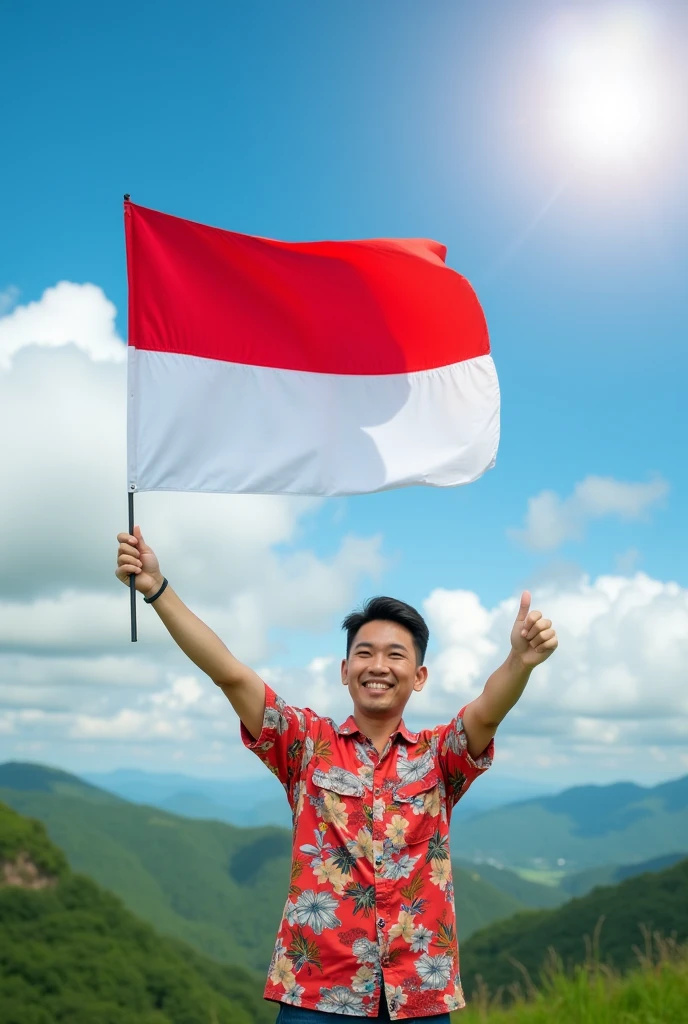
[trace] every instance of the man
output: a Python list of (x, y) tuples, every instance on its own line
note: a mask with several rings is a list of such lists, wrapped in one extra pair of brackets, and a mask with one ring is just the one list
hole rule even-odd
[(413, 734), (403, 724), (402, 713), (410, 697), (426, 685), (427, 626), (416, 610), (392, 598), (376, 598), (345, 620), (347, 647), (340, 675), (352, 698), (353, 714), (339, 727), (310, 710), (288, 707), (255, 673), (232, 656), (220, 639), (184, 605), (161, 574), (157, 558), (136, 527), (134, 536), (120, 533), (116, 575), (127, 584), (130, 573), (183, 652), (222, 689), (240, 718), (242, 739), (282, 781), (293, 811), (293, 859), (291, 883), (264, 996), (281, 1004), (278, 1020), (284, 1024), (323, 1024), (342, 1015), (361, 1021), (418, 1020), (431, 1017), (448, 1024), (450, 1011), (465, 1006), (460, 980), (449, 841), (451, 808), (491, 763), (495, 730), (522, 694), (532, 669), (554, 652), (558, 642), (550, 621), (530, 609), (530, 595), (524, 592), (511, 637), (511, 651), (505, 663), (492, 674), (480, 696), (463, 708), (449, 724)]

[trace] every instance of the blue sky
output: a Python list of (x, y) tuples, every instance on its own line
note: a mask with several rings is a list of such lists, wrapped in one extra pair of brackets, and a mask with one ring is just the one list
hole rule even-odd
[[(556, 608), (584, 577), (645, 578), (679, 590), (660, 613), (647, 606), (660, 633), (664, 615), (682, 616), (688, 577), (684, 527), (688, 505), (683, 397), (688, 366), (686, 280), (686, 130), (673, 104), (682, 81), (688, 13), (681, 3), (568, 4), (542, 1), (420, 4), (387, 0), (373, 5), (160, 3), (106, 5), (9, 3), (3, 14), (3, 226), (0, 238), (0, 281), (7, 338), (19, 322), (16, 314), (61, 281), (95, 284), (116, 307), (118, 336), (126, 338), (126, 289), (121, 200), (124, 192), (143, 205), (237, 231), (292, 240), (414, 235), (437, 238), (449, 247), (448, 262), (471, 280), (486, 310), (502, 392), (502, 439), (497, 467), (476, 484), (456, 490), (413, 489), (331, 502), (295, 517), (267, 546), (288, 576), (290, 558), (304, 551), (332, 566), (346, 536), (380, 539), (374, 581), (362, 564), (316, 624), (267, 617), (259, 660), (283, 675), (290, 697), (300, 692), (299, 666), (340, 655), (338, 622), (354, 601), (377, 589), (421, 605), (437, 589), (475, 593), (484, 609), (494, 609), (527, 585), (553, 595)], [(646, 56), (664, 92), (662, 130), (646, 149), (601, 165), (585, 157), (558, 118), (551, 41), (571, 19), (586, 39), (600, 34), (600, 9), (647, 32)], [(20, 702), (13, 689), (19, 659), (49, 692), (55, 658), (129, 658), (127, 643), (58, 650), (41, 641), (38, 618), (24, 641), (0, 645), (0, 704), (9, 716), (0, 737), (10, 754), (91, 770), (118, 764), (147, 764), (144, 718), (127, 735), (122, 710), (144, 715), (133, 697), (120, 700), (111, 679), (95, 706), (84, 709), (65, 689), (56, 700)], [(617, 754), (604, 769), (604, 778), (679, 775), (688, 737), (671, 736), (671, 756), (641, 771), (632, 752), (637, 741), (615, 719), (612, 702), (593, 724), (562, 738), (569, 761), (548, 762), (564, 783), (576, 779), (586, 729), (599, 738), (615, 721)], [(565, 502), (588, 478), (604, 478), (623, 486), (611, 499), (581, 498), (564, 506), (561, 542), (535, 552), (509, 531), (523, 529), (530, 500), (550, 490)], [(113, 587), (110, 577), (95, 585), (65, 571), (42, 583), (40, 559), (27, 573), (37, 581), (17, 604), (14, 583), (1, 596), (20, 621), (40, 595)], [(160, 740), (156, 763), (203, 773), (227, 771), (227, 751), (207, 765), (195, 754), (202, 742), (192, 723), (186, 754)], [(36, 489), (8, 463), (5, 474), (15, 492), (8, 527), (20, 535), (36, 510)], [(87, 459), (55, 485), (72, 494), (76, 518), (90, 516)], [(640, 689), (619, 720), (640, 724), (651, 696), (650, 681), (636, 682)], [(87, 379), (70, 371), (60, 405), (82, 408)], [(657, 723), (670, 719), (675, 667), (657, 663), (669, 701)], [(77, 714), (116, 723), (109, 738), (106, 726), (74, 726)], [(581, 656), (592, 678), (601, 647), (588, 645)], [(558, 707), (567, 676), (548, 682), (550, 698)], [(29, 438), (22, 464), (40, 465), (41, 453)], [(28, 391), (33, 419), (51, 415)], [(148, 683), (153, 694), (172, 684), (169, 677)], [(576, 641), (571, 633), (567, 666), (575, 661)], [(659, 723), (651, 743), (663, 747), (663, 727)], [(51, 522), (38, 518), (34, 529), (44, 535)], [(588, 720), (582, 707), (565, 712)]]

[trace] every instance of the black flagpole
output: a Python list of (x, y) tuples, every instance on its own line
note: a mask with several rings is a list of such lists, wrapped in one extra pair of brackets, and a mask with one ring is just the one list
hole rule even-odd
[[(130, 574), (129, 578), (130, 602), (131, 642), (137, 642), (136, 592), (135, 584), (136, 574)], [(128, 527), (130, 536), (134, 536), (134, 492), (130, 490), (128, 493)], [(130, 201), (130, 194), (124, 194), (124, 202)]]
[[(131, 573), (129, 577), (130, 593), (130, 608), (131, 630), (131, 641), (136, 643), (137, 639), (136, 599), (136, 589), (135, 587), (136, 575)], [(129, 534), (134, 537), (134, 492), (128, 491)]]

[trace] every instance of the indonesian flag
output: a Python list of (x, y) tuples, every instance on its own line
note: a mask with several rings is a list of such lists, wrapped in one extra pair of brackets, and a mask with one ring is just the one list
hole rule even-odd
[(128, 489), (314, 495), (348, 495), (417, 484), (451, 486), (471, 482), (494, 464), (499, 438), (499, 389), (483, 312), (469, 282), (445, 265), (446, 247), (420, 238), (289, 243), (239, 234), (173, 217), (125, 202), (129, 294)]

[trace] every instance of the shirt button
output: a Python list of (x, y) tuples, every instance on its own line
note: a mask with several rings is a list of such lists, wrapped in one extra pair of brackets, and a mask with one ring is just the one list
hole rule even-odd
[(375, 795), (378, 796), (381, 794), (381, 789), (380, 787), (376, 787), (374, 793), (375, 791)]
[(382, 929), (384, 926), (384, 919), (380, 918), (379, 917), (377, 924), (378, 924), (378, 928)]

